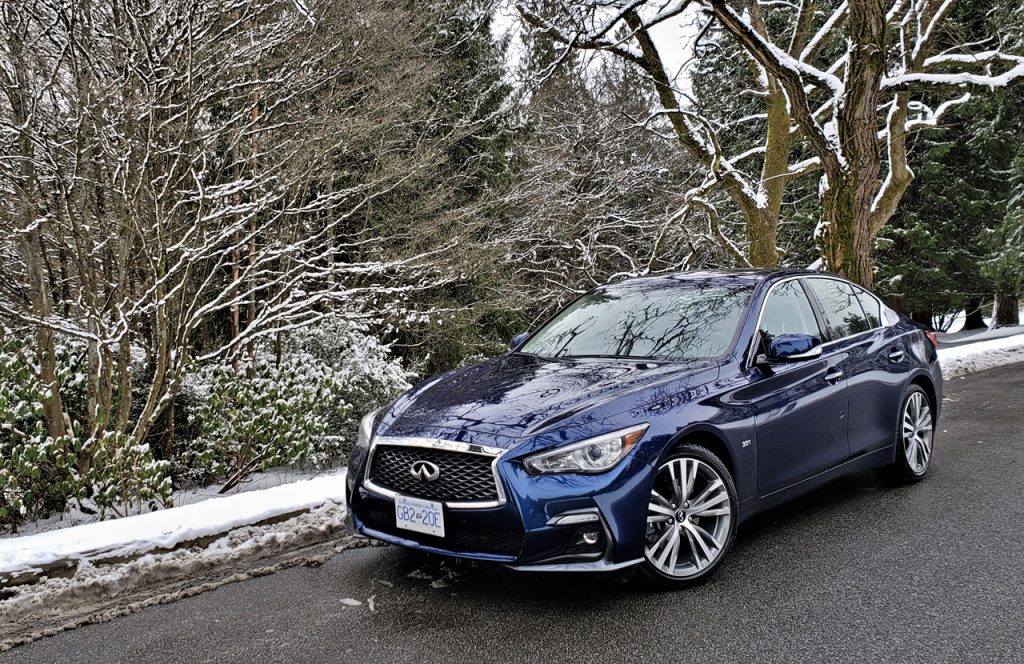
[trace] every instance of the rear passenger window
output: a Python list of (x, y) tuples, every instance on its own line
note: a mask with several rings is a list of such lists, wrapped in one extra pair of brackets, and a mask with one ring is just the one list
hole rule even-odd
[(807, 280), (812, 290), (822, 305), (827, 323), (833, 339), (841, 338), (862, 332), (872, 328), (867, 319), (855, 293), (849, 285), (844, 282), (832, 279), (812, 278)]
[(871, 330), (882, 326), (882, 315), (881, 302), (875, 297), (861, 288), (854, 286), (854, 290), (857, 295)]
[(782, 283), (774, 288), (765, 303), (759, 328), (763, 341), (767, 345), (776, 337), (783, 334), (804, 334), (819, 337), (821, 333), (808, 299), (803, 289), (795, 279)]

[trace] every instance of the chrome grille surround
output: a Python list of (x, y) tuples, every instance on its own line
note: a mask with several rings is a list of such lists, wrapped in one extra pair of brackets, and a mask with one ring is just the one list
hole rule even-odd
[(391, 447), (432, 450), (436, 451), (478, 455), (491, 458), (490, 467), (497, 499), (466, 501), (442, 501), (446, 507), (453, 509), (487, 509), (505, 505), (506, 499), (503, 483), (497, 470), (497, 465), (500, 458), (507, 450), (500, 448), (438, 439), (418, 437), (397, 437), (381, 436), (372, 441), (368, 458), (366, 462), (363, 485), (369, 490), (379, 495), (393, 499), (398, 495), (407, 495), (411, 497), (423, 497), (410, 493), (402, 493), (374, 482), (371, 476), (374, 466), (375, 457), (380, 447)]

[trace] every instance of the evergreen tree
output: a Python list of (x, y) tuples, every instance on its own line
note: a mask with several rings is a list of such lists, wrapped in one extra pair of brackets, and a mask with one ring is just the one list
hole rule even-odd
[[(1015, 152), (1007, 146), (1018, 146), (1024, 138), (1024, 94), (1018, 86), (976, 97), (953, 113), (942, 128), (917, 136), (911, 164), (916, 176), (899, 211), (877, 240), (877, 289), (921, 322), (930, 326), (936, 319), (950, 322), (953, 314), (963, 309), (968, 313), (967, 327), (982, 327), (983, 307), (1002, 282), (1013, 283), (1004, 266), (1012, 263), (1012, 256), (1001, 256), (1010, 248), (1001, 238), (1014, 236), (1011, 229), (999, 230), (1010, 213), (1011, 183), (1009, 176)], [(1001, 6), (994, 9), (988, 2), (961, 2), (955, 20), (948, 23), (942, 36), (943, 46), (979, 40), (996, 33), (997, 24), (1012, 38), (1020, 17)]]

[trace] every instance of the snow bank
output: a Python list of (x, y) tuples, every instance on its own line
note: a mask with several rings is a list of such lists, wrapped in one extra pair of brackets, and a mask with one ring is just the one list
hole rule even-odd
[(0, 540), (0, 575), (37, 569), (57, 562), (133, 556), (160, 549), (169, 549), (183, 543), (228, 532), (233, 529), (319, 506), (327, 502), (344, 503), (344, 471), (262, 490), (209, 500), (189, 505), (26, 536)]
[(101, 562), (79, 561), (71, 576), (42, 577), (30, 585), (19, 585), (4, 589), (0, 601), (0, 654), (22, 644), (86, 624), (106, 621), (152, 606), (199, 594), (228, 584), (298, 566), (319, 566), (337, 553), (353, 548), (372, 545), (371, 541), (349, 538), (344, 527), (345, 507), (330, 501), (283, 521), (237, 528), (206, 545), (149, 553), (125, 562)]
[(938, 354), (944, 378), (949, 379), (992, 368), (1018, 362), (1024, 362), (1024, 334), (1013, 336), (986, 340), (948, 348), (939, 347)]
[[(0, 550), (3, 550), (3, 541), (44, 532), (99, 522), (103, 520), (96, 511), (84, 512), (76, 506), (70, 506), (67, 511), (21, 524), (16, 533), (8, 532), (0, 533)], [(325, 473), (304, 469), (277, 468), (256, 472), (229, 492), (232, 496), (319, 477)], [(223, 484), (216, 483), (206, 486), (175, 490), (172, 497), (172, 508), (225, 497), (220, 491)], [(122, 507), (122, 517), (157, 511), (165, 508), (152, 508), (146, 503)]]

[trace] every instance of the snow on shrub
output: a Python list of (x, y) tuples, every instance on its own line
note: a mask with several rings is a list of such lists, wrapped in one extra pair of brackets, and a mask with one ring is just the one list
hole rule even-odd
[(88, 502), (94, 503), (102, 516), (112, 513), (122, 517), (131, 511), (142, 511), (144, 507), (151, 510), (172, 505), (173, 490), (168, 461), (154, 459), (149, 444), (136, 444), (128, 434), (108, 433), (96, 441), (91, 441), (91, 467), (86, 476), (90, 489)]
[(347, 321), (337, 315), (292, 335), (286, 346), (286, 352), (309, 358), (329, 367), (339, 400), (350, 406), (346, 409), (326, 408), (324, 413), (328, 420), (328, 433), (330, 442), (316, 446), (314, 462), (320, 466), (332, 463), (347, 455), (355, 441), (359, 420), (367, 413), (391, 401), (401, 393), (409, 389), (415, 373), (403, 367), (400, 359), (392, 357), (391, 348), (370, 333), (370, 324)]
[[(0, 523), (16, 528), (20, 522), (62, 511), (75, 502), (85, 509), (94, 509), (104, 516), (109, 513), (119, 514), (129, 506), (146, 504), (152, 508), (169, 502), (171, 490), (167, 464), (155, 461), (147, 446), (135, 444), (129, 436), (109, 432), (98, 438), (82, 439), (74, 435), (76, 422), (70, 422), (70, 435), (55, 438), (47, 436), (43, 416), (43, 402), (50, 393), (37, 378), (34, 356), (27, 343), (8, 335), (0, 344)], [(61, 339), (57, 346), (57, 364), (61, 398), (67, 403), (84, 405), (84, 377), (77, 364), (83, 361), (83, 344)]]
[(189, 418), (198, 426), (199, 436), (179, 444), (175, 473), (188, 483), (206, 484), (219, 480), (225, 481), (222, 491), (228, 491), (253, 472), (283, 466), (311, 465), (320, 469), (341, 462), (352, 447), (361, 415), (389, 401), (408, 388), (411, 375), (391, 353), (390, 348), (368, 333), (367, 328), (333, 316), (314, 327), (293, 333), (283, 346), (279, 360), (268, 345), (258, 348), (254, 363), (244, 363), (237, 369), (227, 364), (204, 367), (184, 380), (182, 402), (199, 405)]
[[(258, 348), (255, 360), (236, 369), (229, 365), (204, 366), (186, 376), (175, 403), (183, 411), (184, 427), (176, 426), (170, 460), (157, 459), (148, 445), (123, 432), (108, 431), (87, 439), (80, 425), (86, 411), (86, 347), (82, 341), (57, 337), (57, 366), (61, 400), (70, 417), (68, 435), (55, 439), (47, 435), (42, 408), (48, 392), (37, 377), (38, 367), (30, 344), (5, 331), (0, 347), (0, 524), (14, 526), (27, 519), (41, 518), (75, 505), (104, 516), (156, 508), (171, 503), (172, 475), (184, 483), (197, 484), (224, 481), (226, 491), (253, 472), (281, 466), (310, 465), (319, 469), (342, 462), (354, 442), (361, 415), (387, 403), (408, 387), (413, 374), (363, 325), (332, 316), (311, 328), (292, 333), (284, 342), (279, 359), (270, 344)], [(152, 372), (141, 353), (132, 354), (136, 410)]]
[(225, 479), (224, 492), (255, 471), (303, 462), (309, 457), (312, 441), (326, 433), (327, 423), (321, 412), (323, 403), (337, 403), (333, 382), (318, 365), (293, 357), (285, 358), (279, 367), (261, 352), (253, 365), (245, 365), (237, 371), (231, 365), (218, 365), (201, 369), (199, 383), (207, 383), (209, 393), (197, 414), (200, 436), (184, 445), (179, 460), (184, 474), (199, 483), (205, 484), (218, 479)]

